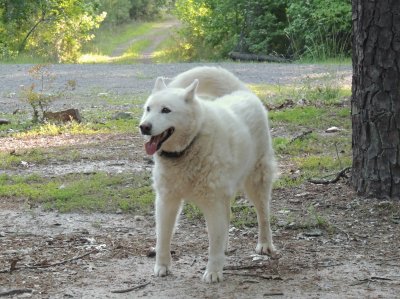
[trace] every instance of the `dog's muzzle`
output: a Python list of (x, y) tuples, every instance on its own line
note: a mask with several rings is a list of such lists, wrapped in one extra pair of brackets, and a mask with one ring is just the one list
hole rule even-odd
[(152, 125), (151, 123), (144, 123), (145, 124), (141, 124), (139, 127), (142, 135), (151, 135)]

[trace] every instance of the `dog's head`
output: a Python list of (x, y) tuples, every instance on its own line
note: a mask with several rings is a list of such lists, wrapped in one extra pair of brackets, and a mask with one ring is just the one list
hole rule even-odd
[(200, 123), (199, 114), (200, 106), (196, 96), (196, 91), (198, 84), (198, 80), (194, 80), (187, 88), (171, 88), (167, 87), (163, 79), (164, 78), (158, 77), (152, 92), (144, 106), (144, 110), (139, 127), (142, 135), (146, 136), (148, 140), (145, 144), (147, 154), (152, 155), (159, 150), (171, 152), (178, 152), (184, 150), (190, 143), (196, 135), (199, 129)]

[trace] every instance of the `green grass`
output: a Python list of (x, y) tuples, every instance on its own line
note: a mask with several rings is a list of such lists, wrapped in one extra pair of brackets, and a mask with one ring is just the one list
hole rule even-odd
[(148, 173), (111, 175), (104, 173), (97, 173), (89, 175), (81, 174), (67, 175), (54, 178), (44, 178), (36, 175), (26, 176), (20, 176), (0, 175), (0, 197), (12, 200), (14, 198), (24, 199), (30, 204), (42, 204), (45, 209), (55, 209), (62, 212), (79, 211), (115, 211), (119, 209), (126, 212), (145, 212), (151, 210), (154, 197)]
[[(96, 33), (96, 37), (90, 44), (86, 46), (81, 57), (79, 59), (79, 63), (124, 63), (124, 64), (136, 62), (140, 57), (140, 53), (150, 45), (151, 41), (148, 39), (140, 39), (140, 37), (149, 33), (153, 29), (157, 27), (157, 23), (149, 23), (134, 23), (123, 25), (122, 27), (112, 28), (102, 28)], [(135, 39), (138, 39), (121, 54), (116, 56), (111, 56), (117, 47), (126, 44)]]
[(317, 104), (330, 105), (339, 104), (342, 100), (351, 96), (351, 88), (341, 86), (336, 82), (337, 78), (335, 78), (330, 73), (322, 78), (319, 79), (323, 82), (315, 82), (312, 80), (308, 80), (298, 85), (287, 85), (255, 84), (248, 85), (250, 89), (267, 105), (277, 106), (289, 102), (297, 103), (300, 101), (306, 104)]
[(1, 152), (0, 150), (0, 168), (4, 170), (16, 167), (25, 161), (26, 162), (35, 164), (44, 162), (46, 158), (46, 156), (43, 151), (44, 150), (38, 149), (34, 149), (26, 151), (15, 153)]
[(350, 108), (347, 107), (343, 108), (321, 107), (307, 106), (305, 107), (296, 107), (288, 109), (274, 111), (270, 111), (269, 116), (273, 126), (279, 126), (283, 124), (288, 124), (288, 129), (297, 130), (299, 126), (306, 128), (311, 128), (327, 129), (333, 126), (337, 126), (348, 130), (350, 123), (345, 121), (350, 119)]
[(169, 63), (189, 61), (190, 59), (191, 58), (185, 56), (184, 51), (182, 51), (180, 47), (177, 46), (180, 42), (178, 37), (174, 35), (169, 35), (164, 41), (159, 44), (154, 53), (153, 61), (157, 63)]
[[(349, 87), (340, 86), (331, 75), (317, 81), (308, 80), (301, 85), (251, 85), (250, 87), (264, 102), (266, 106), (270, 107), (269, 116), (272, 129), (284, 128), (284, 136), (273, 136), (273, 146), (280, 159), (291, 166), (293, 173), (289, 172), (285, 169), (275, 184), (275, 188), (290, 188), (299, 186), (309, 179), (314, 178), (321, 178), (339, 171), (351, 165), (351, 130), (350, 109), (348, 101), (351, 91)], [(334, 126), (342, 130), (332, 134), (325, 133), (326, 129)]]
[(48, 57), (40, 57), (31, 53), (21, 53), (14, 57), (0, 60), (1, 63), (10, 64), (43, 64), (50, 63), (54, 62), (52, 58)]
[(83, 51), (84, 53), (88, 53), (107, 56), (111, 55), (114, 50), (118, 46), (131, 40), (136, 37), (147, 34), (149, 32), (156, 26), (156, 23), (149, 22), (141, 23), (134, 22), (116, 27), (102, 27), (94, 34), (96, 35), (92, 42), (86, 45)]
[(76, 135), (88, 135), (110, 133), (129, 133), (137, 130), (140, 117), (142, 110), (141, 106), (137, 105), (137, 106), (126, 111), (133, 113), (133, 119), (114, 119), (113, 117), (120, 109), (113, 111), (92, 111), (81, 113), (84, 119), (82, 123), (73, 122), (63, 123), (41, 123), (35, 124), (24, 114), (17, 117), (6, 117), (6, 115), (0, 113), (0, 117), (9, 118), (12, 124), (0, 126), (0, 137), (31, 138), (41, 136), (55, 136), (63, 134)]

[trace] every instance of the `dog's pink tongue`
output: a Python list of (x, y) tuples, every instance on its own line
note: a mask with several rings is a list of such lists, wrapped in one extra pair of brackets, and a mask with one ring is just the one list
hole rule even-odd
[(151, 141), (153, 140), (150, 141), (146, 143), (145, 144), (145, 149), (147, 154), (149, 155), (153, 155), (157, 150), (157, 143), (153, 142)]
[(155, 155), (153, 154), (157, 151), (159, 140), (158, 136), (153, 137), (146, 143), (145, 144), (145, 149), (147, 154), (150, 155)]

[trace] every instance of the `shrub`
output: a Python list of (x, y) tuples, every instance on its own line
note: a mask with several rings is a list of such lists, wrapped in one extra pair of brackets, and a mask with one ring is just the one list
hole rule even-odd
[(303, 57), (317, 59), (324, 59), (343, 56), (349, 56), (351, 49), (351, 3), (347, 0), (291, 0), (287, 9), (288, 22), (289, 21), (286, 31), (289, 37), (291, 46), (291, 50), (296, 58)]

